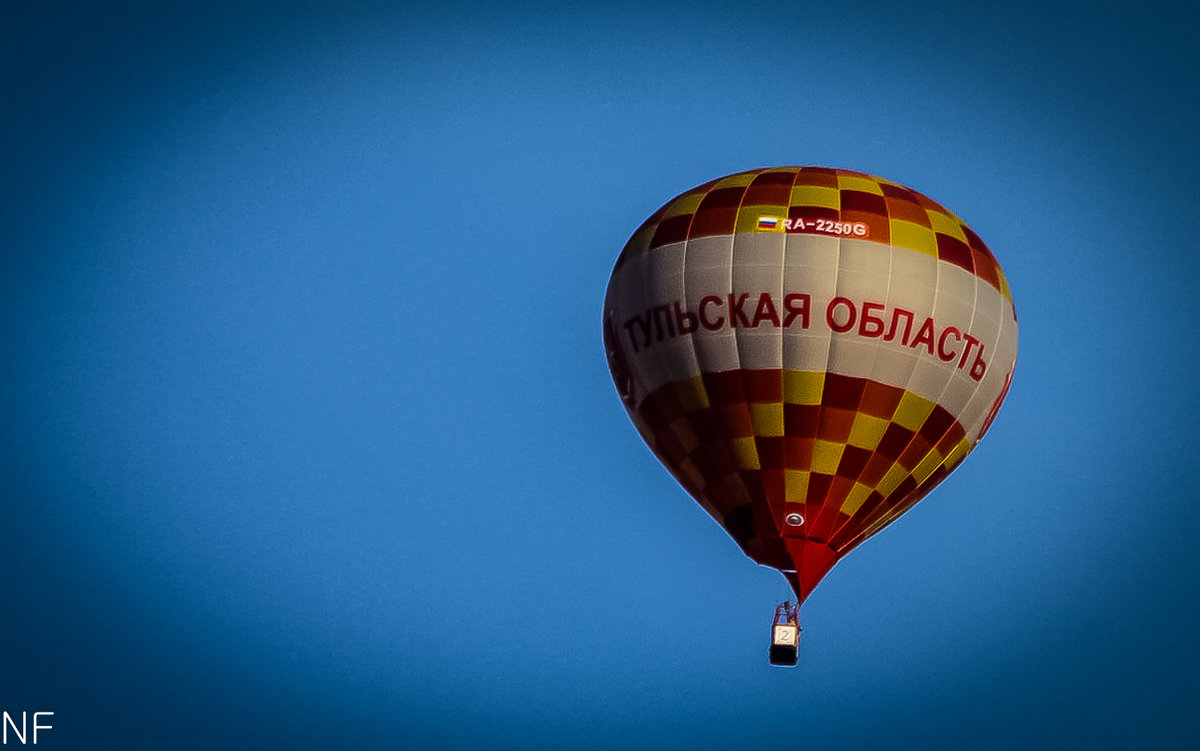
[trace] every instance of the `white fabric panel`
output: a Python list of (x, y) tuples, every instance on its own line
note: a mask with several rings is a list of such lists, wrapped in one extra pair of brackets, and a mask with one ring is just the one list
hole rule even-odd
[(862, 378), (869, 377), (873, 369), (875, 360), (879, 352), (879, 345), (872, 340), (862, 339), (849, 334), (834, 334), (830, 350), (828, 369), (830, 372)]
[[(691, 345), (685, 337), (669, 335), (676, 329), (672, 311), (668, 311), (665, 316), (659, 312), (652, 313), (651, 325), (653, 329), (652, 342), (648, 352), (647, 365), (655, 372), (650, 380), (658, 385), (692, 377), (697, 371)], [(684, 298), (684, 244), (680, 243), (660, 248), (646, 256), (653, 257), (653, 273), (648, 275), (644, 289), (643, 311), (663, 304), (673, 308), (673, 302)]]
[(929, 356), (925, 349), (921, 348), (918, 353), (914, 368), (908, 380), (907, 390), (932, 401), (937, 402), (950, 376), (951, 365), (943, 362), (934, 357)]
[(982, 381), (966, 410), (967, 419), (963, 421), (967, 431), (968, 438), (974, 442), (978, 440), (987, 418), (996, 399), (1004, 388), (1005, 381), (1015, 366), (1017, 346), (1017, 327), (1011, 303), (1001, 297), (1002, 311), (995, 341), (987, 342), (991, 354), (985, 357), (988, 366)]
[[(688, 295), (686, 302), (689, 311), (698, 311), (701, 299), (708, 295), (714, 295), (722, 299), (721, 305), (712, 307), (712, 316), (727, 317), (727, 295), (731, 290), (732, 268), (732, 238), (728, 236), (697, 238), (687, 242), (685, 274), (685, 285)], [(709, 331), (701, 327), (692, 335), (690, 344), (694, 349), (700, 372), (717, 372), (740, 368), (735, 332), (726, 326), (722, 326), (718, 331)]]
[[(956, 266), (942, 263), (938, 298), (934, 311), (934, 318), (939, 328), (939, 335), (949, 325), (964, 333), (957, 339), (947, 338), (947, 351), (956, 353), (956, 358), (947, 364), (948, 377), (942, 392), (934, 399), (962, 422), (966, 407), (978, 386), (969, 374), (977, 352), (977, 344), (967, 351), (968, 343), (964, 336), (968, 334), (978, 339), (987, 337), (982, 333), (993, 331), (994, 324), (981, 323), (976, 302), (981, 286), (990, 290), (990, 286), (975, 276)], [(966, 365), (960, 367), (964, 353), (967, 357)]]
[(612, 321), (616, 347), (623, 353), (629, 365), (634, 399), (639, 402), (657, 386), (650, 380), (654, 375), (654, 369), (647, 367), (642, 356), (636, 354), (629, 334), (623, 325), (633, 311), (641, 312), (646, 306), (645, 281), (651, 274), (651, 254), (640, 254), (628, 258), (622, 267), (614, 272), (607, 291), (605, 306), (606, 316)]
[(918, 355), (915, 351), (906, 346), (899, 346), (897, 342), (882, 342), (876, 345), (877, 351), (872, 366), (870, 378), (881, 383), (903, 387), (907, 384), (916, 366)]
[(832, 333), (824, 324), (825, 304), (836, 295), (836, 278), (839, 248), (837, 238), (813, 235), (794, 234), (786, 236), (786, 247), (783, 286), (785, 292), (810, 293), (810, 325), (806, 330), (797, 323), (786, 330), (783, 345), (783, 367), (790, 370), (823, 371), (827, 369)]
[[(785, 241), (784, 233), (735, 234), (733, 253), (734, 260), (732, 289), (736, 299), (745, 293), (750, 293), (743, 308), (751, 324), (762, 293), (770, 293), (778, 320), (782, 323), (783, 287), (782, 273)], [(735, 331), (741, 367), (747, 369), (782, 369), (782, 330), (766, 320), (761, 320), (758, 326), (749, 328), (739, 326)]]
[[(932, 314), (935, 325), (934, 356), (930, 356), (925, 344), (916, 349), (922, 360), (913, 376), (913, 391), (940, 404), (958, 418), (977, 384), (969, 376), (970, 362), (974, 355), (974, 347), (968, 355), (968, 362), (964, 369), (959, 368), (961, 357), (967, 346), (965, 334), (979, 338), (974, 327), (974, 309), (978, 277), (959, 266), (939, 261), (938, 286)], [(963, 333), (945, 338), (945, 349), (955, 357), (948, 362), (940, 360), (941, 336), (949, 326)], [(930, 359), (936, 363), (938, 376), (929, 368)], [(947, 397), (952, 394), (952, 403), (948, 403)]]
[[(931, 314), (936, 295), (936, 285), (939, 261), (933, 257), (917, 252), (888, 246), (891, 258), (889, 281), (884, 309), (885, 335), (893, 333), (893, 341), (879, 340), (880, 356), (876, 360), (870, 377), (883, 383), (907, 389), (921, 355), (904, 342), (907, 319), (902, 319), (893, 332), (894, 310), (902, 309), (913, 313), (911, 327), (908, 331), (909, 345), (925, 318)], [(898, 350), (906, 355), (902, 360), (890, 355)]]
[[(890, 254), (888, 246), (852, 239), (841, 239), (840, 243), (839, 264), (836, 279), (837, 296), (849, 299), (855, 306), (855, 328), (841, 334), (834, 334), (830, 349), (829, 370), (836, 373), (864, 378), (872, 376), (875, 360), (880, 349), (877, 339), (860, 337), (857, 332), (862, 323), (862, 304), (867, 301), (883, 305), (889, 288)], [(846, 306), (841, 304), (835, 312), (839, 322), (844, 322), (848, 313)], [(827, 301), (823, 300), (819, 310), (823, 318), (826, 314)]]

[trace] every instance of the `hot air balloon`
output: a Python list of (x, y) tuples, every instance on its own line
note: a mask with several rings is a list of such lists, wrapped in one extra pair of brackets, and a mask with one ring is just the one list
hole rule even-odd
[[(675, 478), (755, 562), (781, 571), (795, 592), (797, 609), (840, 558), (911, 508), (955, 468), (986, 433), (1009, 388), (1016, 360), (1017, 324), (1010, 288), (991, 250), (962, 220), (929, 197), (896, 183), (856, 171), (819, 167), (771, 167), (732, 174), (686, 191), (654, 212), (634, 233), (616, 260), (604, 302), (603, 333), (610, 371), (623, 404), (642, 438)], [(777, 610), (773, 633), (798, 624), (796, 610)], [(778, 655), (772, 642), (772, 663), (795, 664)]]

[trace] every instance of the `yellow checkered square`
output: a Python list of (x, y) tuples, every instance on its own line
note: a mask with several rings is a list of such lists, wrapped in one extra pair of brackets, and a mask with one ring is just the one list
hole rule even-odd
[(626, 244), (622, 252), (623, 255), (634, 256), (648, 252), (651, 241), (658, 227), (657, 223), (644, 225), (638, 229)]
[(713, 190), (721, 188), (739, 186), (749, 186), (757, 176), (757, 172), (746, 172), (728, 176), (717, 181), (709, 190)]
[(892, 219), (889, 223), (890, 241), (893, 246), (909, 249), (937, 257), (937, 244), (934, 232), (922, 226), (904, 220)]
[(945, 463), (947, 469), (951, 469), (957, 465), (967, 454), (971, 449), (971, 445), (970, 440), (964, 437), (949, 453), (946, 458)]
[(918, 432), (935, 406), (933, 402), (925, 399), (912, 392), (905, 392), (898, 405), (892, 420), (912, 432)]
[(888, 510), (864, 529), (860, 534), (861, 538), (870, 537), (900, 516), (900, 512), (893, 510)]
[(663, 219), (675, 216), (695, 213), (706, 193), (692, 193), (680, 197), (673, 201), (663, 215)]
[(690, 413), (709, 407), (710, 403), (701, 376), (697, 376), (686, 380), (677, 382), (672, 386), (684, 410)]
[(760, 469), (760, 464), (753, 436), (749, 437), (732, 439), (731, 443), (738, 467), (745, 470), (755, 470)]
[(834, 209), (840, 209), (840, 194), (837, 188), (806, 185), (798, 185), (792, 187), (790, 195), (790, 205), (795, 206), (817, 206)]
[(825, 474), (835, 474), (844, 449), (844, 444), (819, 439), (814, 442), (812, 471)]
[(961, 223), (951, 216), (932, 210), (928, 210), (927, 213), (929, 217), (934, 231), (954, 237), (966, 243), (967, 239), (962, 230)]
[(852, 190), (879, 195), (883, 195), (880, 185), (876, 180), (862, 176), (840, 173), (837, 177), (839, 189), (844, 190)]
[(869, 450), (874, 450), (878, 445), (890, 422), (886, 420), (863, 413), (858, 413), (853, 423), (848, 441), (850, 445)]
[(900, 484), (909, 474), (908, 470), (899, 465), (892, 466), (880, 481), (876, 488), (882, 495), (886, 496), (896, 489)]
[(763, 436), (780, 437), (784, 435), (784, 411), (782, 403), (749, 403), (753, 428), (756, 436)]
[(842, 513), (849, 515), (853, 515), (862, 505), (869, 496), (872, 491), (870, 487), (856, 482), (844, 501), (840, 509)]
[(810, 473), (806, 471), (790, 470), (785, 470), (785, 493), (786, 501), (791, 502), (803, 502), (806, 497)]
[(815, 405), (820, 404), (824, 387), (824, 372), (784, 370), (783, 392), (784, 402), (792, 404)]
[(917, 483), (923, 482), (943, 463), (943, 457), (935, 450), (931, 450), (917, 465), (912, 471), (912, 476)]

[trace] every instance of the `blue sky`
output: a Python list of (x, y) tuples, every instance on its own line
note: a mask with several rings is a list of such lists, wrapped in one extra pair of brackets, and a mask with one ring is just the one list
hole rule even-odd
[[(356, 747), (543, 748), (979, 747), (1182, 745), (1196, 737), (1198, 471), (1188, 436), (1195, 418), (1197, 233), (1197, 34), (1164, 3), (965, 5), (954, 3), (666, 4), (358, 4), (114, 4), (106, 9), (43, 5), (8, 12), (0, 31), (4, 116), (0, 197), (0, 592), (0, 710), (56, 713), (39, 744), (52, 748)], [(630, 426), (606, 372), (599, 314), (610, 267), (628, 236), (663, 201), (714, 176), (770, 164), (820, 164), (862, 170), (910, 185), (951, 208), (987, 241), (1010, 278), (1021, 323), (1018, 367), (1008, 402), (982, 445), (932, 496), (838, 564), (806, 604), (800, 668), (766, 666), (767, 624), (788, 587), (776, 573), (753, 565), (661, 468)]]

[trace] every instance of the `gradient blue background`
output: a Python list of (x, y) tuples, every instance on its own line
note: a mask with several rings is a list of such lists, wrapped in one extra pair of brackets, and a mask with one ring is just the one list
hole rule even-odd
[[(1198, 33), (1172, 2), (1133, 3), (612, 4), (256, 4), (30, 4), (8, 7), (0, 24), (0, 417), (0, 710), (56, 713), (39, 747), (132, 749), (252, 747), (637, 749), (1182, 747), (1196, 742), (1199, 484), (1195, 455), (1198, 245)], [(610, 268), (629, 233), (666, 199), (714, 176), (770, 164), (823, 164), (867, 171), (910, 185), (952, 208), (989, 243), (1010, 277), (1021, 321), (1019, 364), (1011, 394), (986, 442), (935, 494), (838, 565), (806, 605), (800, 668), (770, 669), (765, 658), (771, 607), (788, 593), (781, 576), (752, 564), (660, 467), (635, 434), (610, 384), (600, 340), (600, 308)]]

